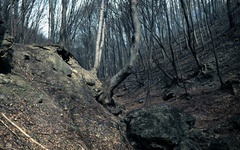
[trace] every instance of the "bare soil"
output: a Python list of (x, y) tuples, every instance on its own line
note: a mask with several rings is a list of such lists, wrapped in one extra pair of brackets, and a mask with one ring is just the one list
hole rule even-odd
[[(110, 113), (95, 100), (94, 94), (102, 84), (87, 71), (81, 68), (73, 58), (68, 62), (72, 70), (71, 76), (67, 76), (60, 70), (54, 69), (54, 65), (59, 65), (63, 62), (56, 52), (56, 47), (52, 46), (45, 46), (13, 44), (12, 48), (13, 52), (12, 60), (13, 68), (8, 74), (0, 74), (0, 149), (4, 149), (8, 150), (13, 149), (23, 150), (32, 149), (80, 150), (87, 149), (118, 149), (122, 148), (127, 149), (127, 145), (123, 141), (123, 136), (119, 129), (119, 119)], [(85, 81), (85, 77), (92, 78), (95, 82), (94, 86), (88, 86)], [(56, 59), (56, 64), (50, 60), (50, 56)]]

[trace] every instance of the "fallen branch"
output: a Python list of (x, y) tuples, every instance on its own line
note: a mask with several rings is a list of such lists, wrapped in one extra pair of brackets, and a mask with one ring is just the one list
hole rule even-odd
[(4, 121), (0, 120), (0, 121), (8, 130), (9, 128), (9, 132), (10, 130), (16, 137), (17, 135), (7, 124), (6, 125)]
[[(36, 144), (42, 148), (46, 150), (48, 150), (48, 149), (34, 139), (24, 131), (18, 126), (13, 122), (4, 114), (2, 112), (2, 116), (15, 127), (21, 132), (32, 142)], [(9, 129), (10, 129), (10, 131), (14, 133), (6, 124), (2, 121), (1, 122)]]

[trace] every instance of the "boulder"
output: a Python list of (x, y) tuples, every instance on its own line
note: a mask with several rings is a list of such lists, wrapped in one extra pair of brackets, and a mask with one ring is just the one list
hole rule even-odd
[(90, 86), (94, 86), (95, 84), (95, 79), (88, 75), (85, 75), (84, 77), (86, 84)]
[(49, 60), (53, 63), (53, 69), (59, 72), (61, 72), (65, 75), (67, 76), (71, 76), (72, 72), (72, 70), (70, 66), (64, 61), (63, 60), (60, 56), (56, 54), (53, 54), (49, 56)]
[(11, 68), (12, 52), (12, 50), (10, 48), (13, 43), (13, 37), (9, 35), (6, 31), (6, 27), (4, 26), (4, 22), (0, 20), (0, 64), (1, 68), (0, 69), (0, 73), (6, 73), (10, 72)]
[(229, 150), (229, 146), (227, 142), (224, 140), (220, 139), (216, 139), (212, 141), (211, 141), (209, 146), (208, 149), (209, 150)]
[(4, 23), (3, 21), (0, 21), (0, 52), (2, 55), (2, 52), (10, 47), (13, 43), (13, 37), (11, 36), (10, 35), (6, 30), (6, 26), (5, 28)]
[(189, 131), (195, 123), (195, 119), (190, 115), (180, 111), (177, 109), (167, 106), (156, 106), (152, 108), (144, 108), (135, 110), (128, 113), (125, 119), (127, 127), (127, 136), (130, 142), (135, 148), (140, 149), (183, 149), (181, 148), (188, 149), (199, 149), (199, 145), (194, 142), (188, 138)]

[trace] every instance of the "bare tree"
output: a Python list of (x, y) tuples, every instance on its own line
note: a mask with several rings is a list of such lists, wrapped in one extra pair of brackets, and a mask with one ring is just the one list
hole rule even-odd
[(61, 20), (62, 18), (61, 22), (60, 35), (59, 43), (61, 46), (65, 46), (67, 39), (66, 23), (66, 19), (67, 5), (67, 0), (62, 0), (62, 16)]
[(131, 74), (132, 74), (134, 65), (136, 62), (138, 54), (138, 50), (140, 41), (141, 33), (141, 26), (139, 21), (138, 16), (137, 8), (138, 0), (128, 0), (130, 1), (131, 11), (132, 24), (133, 28), (133, 32), (132, 41), (130, 49), (131, 53), (129, 63), (125, 65), (126, 66), (122, 69), (107, 82), (104, 86), (102, 90), (99, 94), (97, 100), (101, 103), (106, 106), (111, 106), (115, 107), (116, 106), (116, 102), (114, 101), (112, 97), (113, 95), (113, 90), (125, 79)]
[(195, 61), (197, 64), (198, 69), (201, 70), (202, 66), (197, 55), (196, 48), (195, 50), (195, 45), (192, 34), (193, 28), (193, 26), (191, 26), (191, 22), (189, 18), (191, 18), (188, 15), (188, 11), (189, 13), (190, 9), (189, 12), (186, 4), (186, 1), (182, 0), (178, 1), (180, 2), (180, 6), (181, 6), (184, 18), (186, 22), (187, 34), (187, 44), (186, 42), (188, 49), (190, 49), (194, 57)]
[(18, 0), (14, 0), (13, 4), (12, 4), (14, 7), (14, 15), (12, 23), (12, 36), (16, 39), (17, 39), (17, 35), (18, 29), (17, 31), (18, 25), (18, 18), (19, 20), (18, 16), (19, 18), (18, 9), (18, 3), (19, 1)]
[(227, 12), (230, 26), (231, 29), (234, 25), (233, 20), (233, 16), (231, 10), (231, 0), (227, 0)]
[[(217, 71), (217, 75), (218, 75), (221, 86), (222, 87), (226, 86), (225, 85), (224, 81), (223, 80), (220, 72), (218, 58), (216, 52), (215, 40), (214, 40), (210, 27), (208, 22), (206, 22), (206, 24), (208, 27), (210, 35), (211, 41), (213, 47), (212, 50), (214, 55), (216, 66)], [(204, 5), (203, 0), (201, 0), (201, 2), (204, 8), (203, 9), (206, 16), (207, 18), (208, 16), (206, 12), (206, 9)]]
[(99, 19), (98, 30), (96, 43), (95, 54), (95, 61), (94, 65), (92, 69), (93, 73), (97, 74), (97, 69), (99, 69), (100, 63), (102, 56), (102, 52), (104, 44), (105, 37), (106, 23), (106, 9), (107, 5), (106, 7), (107, 2), (106, 0), (102, 0), (101, 5), (100, 15)]
[(54, 0), (49, 0), (49, 22), (48, 37), (49, 35), (48, 39), (50, 40), (50, 43), (55, 43), (55, 39), (54, 41), (55, 37), (54, 33), (55, 27), (55, 17), (54, 13), (55, 9), (54, 4)]

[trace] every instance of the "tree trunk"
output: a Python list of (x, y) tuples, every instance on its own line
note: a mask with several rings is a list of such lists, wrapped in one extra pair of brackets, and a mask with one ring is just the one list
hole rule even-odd
[(100, 63), (101, 61), (102, 49), (104, 45), (104, 41), (105, 33), (106, 24), (104, 15), (105, 5), (105, 0), (102, 0), (101, 5), (100, 15), (99, 19), (98, 30), (96, 43), (95, 52), (95, 60), (94, 65), (92, 69), (92, 71), (95, 75), (96, 74), (98, 69), (99, 69)]
[(55, 31), (54, 27), (55, 23), (54, 22), (54, 10), (55, 12), (54, 7), (53, 0), (49, 0), (49, 27), (48, 31), (49, 29), (48, 35), (49, 33), (48, 37), (49, 35), (48, 39), (49, 38), (51, 44), (55, 43), (54, 38), (54, 29)]
[(197, 58), (197, 53), (195, 47), (194, 40), (191, 39), (193, 38), (192, 35), (191, 30), (193, 30), (193, 26), (194, 25), (190, 26), (190, 22), (188, 16), (187, 7), (184, 0), (180, 0), (179, 3), (180, 1), (180, 5), (182, 9), (184, 18), (185, 18), (187, 31), (187, 42), (186, 42), (188, 49), (190, 49), (192, 54), (193, 54), (195, 60), (197, 64), (198, 70), (201, 70), (202, 66), (200, 62), (198, 56)]
[(14, 0), (14, 20), (13, 25), (12, 34), (16, 41), (18, 42), (18, 36), (17, 34), (18, 30), (17, 32), (18, 22), (18, 0)]
[(115, 107), (117, 106), (115, 101), (112, 99), (114, 89), (131, 74), (132, 74), (133, 70), (133, 67), (137, 59), (138, 54), (138, 50), (140, 41), (141, 33), (141, 26), (138, 18), (137, 7), (138, 0), (128, 0), (130, 1), (131, 11), (132, 24), (133, 28), (133, 32), (132, 41), (130, 49), (130, 60), (128, 64), (115, 75), (106, 83), (102, 90), (99, 94), (97, 98), (97, 100), (105, 106), (108, 107)]
[(231, 0), (227, 0), (227, 11), (229, 22), (230, 28), (232, 28), (234, 26), (232, 13), (231, 12)]
[(168, 13), (167, 4), (166, 0), (164, 2), (164, 9), (166, 17), (167, 22), (168, 34), (168, 38), (170, 50), (171, 51), (172, 61), (171, 61), (176, 77), (175, 75), (176, 80), (179, 80), (179, 77), (177, 68), (176, 64), (176, 60), (172, 44), (172, 37), (170, 24), (169, 17)]
[(66, 43), (67, 36), (66, 32), (67, 34), (66, 29), (66, 18), (67, 4), (67, 0), (62, 0), (62, 18), (60, 32), (60, 38), (59, 42), (60, 46), (61, 46), (63, 47)]
[[(217, 75), (218, 75), (221, 86), (221, 88), (224, 88), (225, 86), (225, 84), (223, 80), (220, 72), (218, 58), (216, 52), (216, 47), (214, 39), (211, 31), (210, 26), (208, 22), (206, 22), (207, 27), (209, 31), (210, 35), (211, 42), (213, 46), (212, 50), (214, 55), (216, 66), (217, 71)], [(206, 18), (208, 18), (208, 15), (205, 8), (204, 9), (203, 0), (201, 0), (203, 6), (203, 10), (205, 14)]]

